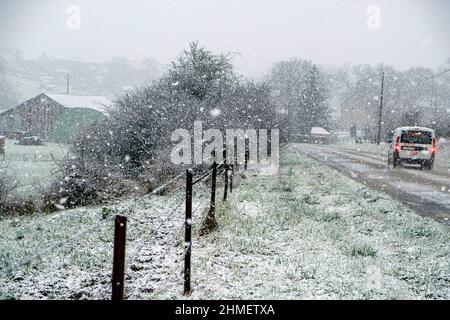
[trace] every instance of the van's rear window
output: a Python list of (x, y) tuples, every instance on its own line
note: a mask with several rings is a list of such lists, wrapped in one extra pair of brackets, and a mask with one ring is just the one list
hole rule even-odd
[(404, 143), (425, 144), (432, 144), (432, 133), (427, 131), (406, 131), (401, 133), (401, 142)]

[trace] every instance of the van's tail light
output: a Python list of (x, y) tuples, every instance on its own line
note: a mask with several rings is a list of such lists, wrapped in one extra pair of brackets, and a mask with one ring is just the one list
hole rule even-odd
[(396, 139), (395, 150), (398, 152), (400, 152), (401, 147), (400, 144), (400, 137), (399, 135)]
[(436, 143), (436, 139), (434, 137), (432, 140), (432, 145), (431, 152), (434, 153), (437, 151)]

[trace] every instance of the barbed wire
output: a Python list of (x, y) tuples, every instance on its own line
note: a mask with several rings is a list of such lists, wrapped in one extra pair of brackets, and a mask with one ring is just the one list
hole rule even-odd
[[(206, 181), (206, 177), (207, 178), (212, 174), (213, 170), (214, 169), (211, 169), (208, 171), (200, 177), (195, 180), (194, 180), (192, 184), (194, 185), (200, 182), (205, 181)], [(217, 167), (216, 170), (220, 170), (223, 166), (224, 168), (225, 163), (223, 160)], [(219, 174), (220, 174), (220, 172), (216, 173)]]
[[(177, 203), (176, 206), (170, 209), (159, 215), (170, 216), (174, 213), (182, 206), (185, 201), (184, 197), (184, 193), (180, 200), (175, 203)], [(146, 246), (146, 243), (143, 241), (139, 247), (135, 250), (135, 259), (132, 260), (135, 261), (138, 257), (139, 259), (140, 254), (145, 246)], [(153, 231), (157, 233), (163, 226), (162, 224), (157, 228), (153, 230)]]
[(213, 170), (214, 169), (211, 169), (208, 171), (200, 177), (193, 181), (192, 185), (194, 185), (198, 183), (199, 182), (201, 182), (212, 174)]
[(93, 225), (86, 228), (82, 230), (73, 236), (58, 242), (44, 249), (33, 255), (27, 257), (23, 259), (18, 263), (12, 265), (6, 268), (6, 272), (2, 272), (4, 276), (10, 276), (13, 272), (14, 269), (18, 269), (24, 266), (29, 265), (34, 261), (42, 258), (52, 253), (57, 249), (62, 249), (70, 243), (74, 241), (79, 239), (88, 233), (96, 229), (100, 226), (105, 225), (107, 221), (112, 221), (115, 216), (112, 216), (105, 219), (99, 221)]
[(53, 178), (54, 178), (55, 175), (48, 175), (50, 176), (45, 176), (38, 179), (34, 180), (30, 183), (20, 183), (19, 181), (19, 188), (23, 187), (34, 186), (38, 185), (41, 182), (48, 179)]
[[(159, 215), (170, 217), (171, 216), (182, 207), (182, 206), (185, 202), (185, 194), (184, 191), (181, 195), (180, 199), (176, 202), (177, 204), (172, 208)], [(142, 242), (140, 246), (136, 249), (135, 250), (135, 258), (132, 260), (135, 261), (140, 257), (140, 253), (141, 253), (143, 249), (147, 244), (146, 242)], [(197, 206), (193, 210), (193, 214), (197, 213), (199, 209), (200, 209), (209, 203), (210, 200), (207, 197), (204, 202), (199, 202)], [(164, 226), (165, 225), (161, 224), (155, 229), (152, 231), (158, 233)], [(197, 192), (198, 191), (194, 190), (193, 194), (193, 198)], [(181, 224), (180, 226), (181, 230), (184, 226), (184, 224)]]
[[(73, 236), (57, 242), (33, 255), (27, 257), (23, 259), (18, 263), (7, 267), (6, 272), (3, 272), (3, 276), (7, 276), (12, 275), (13, 269), (17, 269), (30, 264), (34, 261), (42, 258), (54, 252), (58, 249), (62, 249), (69, 244), (80, 239), (85, 235), (95, 230), (100, 227), (107, 225), (106, 221), (107, 222), (113, 221), (116, 215), (112, 215), (102, 219), (95, 223), (95, 224), (85, 228), (80, 231)], [(127, 217), (128, 220), (134, 220), (130, 215), (131, 212), (135, 212), (135, 204), (130, 208), (128, 208), (128, 214), (121, 213), (121, 215)]]
[[(5, 272), (0, 272), (4, 276), (10, 276), (14, 270), (17, 270), (24, 266), (29, 265), (33, 262), (55, 252), (57, 250), (63, 248), (74, 241), (78, 240), (85, 235), (95, 230), (101, 226), (106, 225), (106, 222), (112, 221), (115, 215), (107, 218), (99, 220), (98, 222), (82, 230), (73, 236), (63, 240), (59, 241), (35, 254), (22, 259), (19, 263), (13, 264), (7, 267)], [(161, 185), (152, 191), (151, 194), (157, 194), (175, 181), (183, 176), (185, 173), (184, 171), (179, 174), (167, 182)], [(163, 215), (170, 216), (181, 207), (185, 200), (183, 195), (178, 203), (175, 207), (164, 212)], [(33, 185), (45, 179), (52, 177), (54, 175), (40, 178), (38, 181), (34, 181)], [(196, 213), (202, 206), (202, 202), (194, 210)], [(139, 254), (145, 244), (143, 243), (137, 251)], [(193, 170), (204, 163), (202, 163), (189, 169)], [(199, 181), (202, 181), (208, 175), (203, 175)], [(129, 212), (134, 212), (135, 206), (134, 204), (133, 208), (129, 209)], [(224, 167), (224, 163), (223, 163), (217, 167), (219, 168)], [(131, 218), (129, 214), (124, 216)], [(157, 232), (162, 226), (155, 230)], [(204, 159), (207, 160), (213, 156)], [(206, 204), (209, 202), (206, 199)]]
[[(65, 159), (64, 157), (60, 158), (58, 158), (52, 157), (52, 153), (46, 154), (38, 153), (34, 153), (36, 154), (6, 154), (0, 155), (0, 162), (7, 161), (29, 162), (44, 162), (61, 161)], [(43, 155), (47, 156), (49, 157), (43, 157), (45, 156)]]
[[(151, 192), (150, 191), (149, 195), (154, 195), (159, 194), (163, 191), (170, 185), (185, 175), (185, 170), (181, 172), (169, 181), (163, 184), (156, 188)], [(190, 170), (194, 171), (196, 169), (200, 166), (206, 164), (204, 163), (215, 156), (213, 155), (212, 155), (204, 159), (202, 163), (186, 169), (186, 170)], [(215, 154), (225, 151), (223, 150), (227, 150), (224, 148), (222, 149)]]

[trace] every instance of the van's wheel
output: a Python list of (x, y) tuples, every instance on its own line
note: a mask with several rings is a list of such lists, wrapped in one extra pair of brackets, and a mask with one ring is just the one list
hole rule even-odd
[(426, 170), (431, 170), (433, 168), (434, 162), (431, 160), (427, 160), (423, 162), (422, 167), (423, 168)]
[(392, 165), (393, 163), (393, 168), (395, 168), (401, 164), (401, 162), (399, 158), (398, 154), (394, 154), (393, 156)]

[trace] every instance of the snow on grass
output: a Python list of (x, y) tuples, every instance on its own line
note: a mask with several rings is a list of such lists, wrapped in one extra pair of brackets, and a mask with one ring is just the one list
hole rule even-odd
[[(111, 294), (110, 283), (112, 263), (113, 227), (112, 217), (116, 214), (126, 214), (129, 218), (127, 236), (127, 297), (134, 299), (143, 299), (167, 278), (175, 277), (176, 281), (181, 281), (181, 258), (183, 254), (184, 193), (179, 191), (174, 194), (128, 199), (106, 206), (110, 212), (109, 218), (102, 220), (102, 214), (105, 210), (101, 207), (82, 208), (65, 211), (50, 215), (37, 214), (25, 217), (0, 221), (0, 299), (109, 299)], [(39, 258), (34, 256), (43, 249), (54, 246), (60, 242), (64, 244)], [(194, 209), (205, 204), (202, 189), (195, 195), (199, 198), (194, 201)], [(86, 229), (90, 231), (74, 240), (66, 240)], [(29, 264), (17, 265), (26, 260), (29, 256), (35, 258)], [(194, 216), (197, 222), (201, 221), (199, 215), (201, 211), (196, 210)], [(178, 271), (172, 274), (168, 274), (169, 269)], [(98, 227), (90, 230), (96, 223)]]
[[(132, 299), (343, 299), (448, 299), (450, 295), (450, 236), (448, 228), (428, 218), (422, 218), (386, 196), (372, 191), (329, 168), (306, 158), (290, 149), (282, 155), (280, 175), (274, 176), (249, 176), (238, 180), (228, 202), (219, 204), (217, 209), (219, 228), (203, 238), (197, 235), (208, 201), (208, 190), (200, 184), (195, 186), (193, 227), (192, 272), (192, 297), (182, 296), (183, 281), (184, 201), (183, 189), (166, 195), (127, 199), (108, 206), (112, 214), (121, 213), (129, 215), (127, 242), (126, 298)], [(15, 267), (10, 274), (4, 275), (5, 271), (26, 257), (99, 222), (102, 216), (101, 206), (64, 211), (53, 215), (39, 215), (0, 221), (0, 298), (65, 299), (109, 299), (112, 253), (113, 224), (108, 220), (100, 223), (99, 228), (60, 248), (27, 266)], [(221, 199), (221, 188), (217, 199)]]
[(336, 146), (340, 148), (358, 152), (374, 154), (382, 156), (387, 156), (387, 155), (389, 148), (389, 143), (383, 142), (380, 143), (380, 145), (373, 143), (361, 142), (363, 143), (355, 143), (354, 141), (350, 141), (345, 143), (340, 144), (336, 144)]
[(416, 299), (449, 298), (450, 265), (449, 252), (450, 235), (447, 228), (430, 219), (420, 217), (384, 195), (371, 191), (330, 169), (292, 152), (283, 158), (281, 174), (277, 177), (253, 177), (241, 183), (238, 193), (234, 193), (219, 218), (220, 230), (201, 241), (193, 250), (195, 257), (193, 271), (194, 287), (193, 298), (307, 299), (311, 298), (340, 299)]
[(5, 150), (5, 156), (0, 155), (0, 170), (5, 170), (8, 174), (13, 176), (18, 180), (20, 187), (15, 192), (16, 195), (37, 196), (37, 186), (39, 185), (44, 187), (52, 181), (53, 172), (58, 168), (52, 159), (52, 154), (55, 159), (62, 159), (69, 150), (69, 145), (50, 143), (45, 143), (45, 145), (39, 146), (18, 145), (15, 140), (7, 140)]
[(60, 158), (66, 154), (69, 150), (69, 145), (53, 143), (46, 143), (40, 146), (26, 145), (19, 145), (16, 140), (6, 140), (5, 153), (5, 160), (34, 160), (35, 158), (38, 160), (51, 160), (50, 154), (53, 154), (56, 158)]

